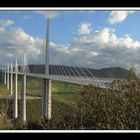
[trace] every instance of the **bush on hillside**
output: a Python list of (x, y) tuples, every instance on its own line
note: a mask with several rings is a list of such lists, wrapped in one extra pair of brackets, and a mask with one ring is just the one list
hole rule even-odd
[(88, 129), (97, 130), (127, 130), (131, 129), (135, 130), (140, 129), (140, 91), (137, 90), (137, 86), (136, 82), (132, 81), (123, 82), (121, 81), (114, 82), (109, 86), (113, 87), (112, 84), (119, 84), (122, 88), (123, 86), (123, 90), (107, 89), (102, 89), (95, 87), (91, 85), (87, 86), (83, 86), (79, 89), (79, 93), (82, 97), (78, 104), (78, 105), (74, 112), (70, 111), (64, 111), (65, 106), (61, 107), (60, 111), (63, 110), (61, 113), (62, 113), (63, 119), (59, 119), (55, 111), (53, 113), (54, 119), (53, 117), (51, 121), (44, 120), (37, 125), (34, 124), (35, 129), (39, 128), (46, 129), (60, 129), (65, 130), (65, 129), (69, 130), (74, 129), (74, 130), (81, 129), (85, 129), (90, 130)]

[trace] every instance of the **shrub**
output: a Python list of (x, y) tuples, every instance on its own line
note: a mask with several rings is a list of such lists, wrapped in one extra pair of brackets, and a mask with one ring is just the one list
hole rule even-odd
[[(106, 89), (102, 89), (94, 87), (91, 85), (89, 86), (85, 86), (81, 88), (80, 93), (83, 97), (82, 100), (79, 104), (79, 117), (82, 122), (81, 121), (82, 127), (83, 125), (85, 129), (133, 129), (140, 129), (140, 93), (137, 89), (136, 82), (131, 81), (127, 82), (117, 81), (117, 82), (121, 88), (122, 86), (124, 90)], [(111, 84), (111, 87), (115, 87), (116, 82), (113, 82), (113, 86)]]
[[(103, 89), (95, 87), (91, 85), (85, 86), (81, 86), (77, 94), (80, 94), (81, 98), (81, 99), (78, 103), (77, 107), (75, 109), (70, 106), (66, 106), (66, 105), (58, 102), (54, 102), (53, 108), (52, 111), (54, 117), (49, 121), (47, 120), (42, 120), (37, 123), (39, 124), (32, 123), (28, 124), (27, 128), (32, 129), (50, 129), (55, 130), (53, 129), (70, 130), (85, 129), (90, 130), (88, 129), (97, 130), (135, 130), (140, 129), (140, 92), (137, 88), (137, 81), (130, 80), (128, 81), (115, 81), (109, 86), (111, 87), (107, 89)], [(114, 87), (118, 87), (115, 90)]]

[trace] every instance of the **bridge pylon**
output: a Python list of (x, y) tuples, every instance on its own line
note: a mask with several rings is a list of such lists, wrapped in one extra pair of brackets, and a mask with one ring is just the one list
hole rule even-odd
[(15, 72), (14, 77), (14, 106), (13, 117), (15, 120), (18, 116), (18, 73), (17, 75), (18, 71), (18, 68), (17, 61), (16, 59), (14, 71)]
[(6, 80), (6, 69), (5, 67), (4, 74), (4, 82), (5, 86), (7, 81)]
[(9, 89), (9, 64), (7, 67), (7, 77), (6, 75), (7, 79), (6, 78), (7, 81), (7, 89)]
[[(44, 118), (45, 116), (45, 119), (50, 120), (51, 118), (51, 80), (49, 79), (43, 79), (42, 82), (42, 93), (43, 91), (42, 96), (42, 114)], [(50, 20), (51, 19), (47, 18), (47, 25), (46, 40), (46, 44), (45, 59), (45, 75), (49, 75), (49, 24)]]
[(21, 122), (23, 125), (26, 121), (26, 80), (25, 67), (25, 55), (24, 53), (23, 66), (23, 70), (22, 81), (21, 94)]
[(13, 66), (11, 61), (11, 63), (10, 67), (11, 65), (10, 70), (10, 94), (13, 95)]

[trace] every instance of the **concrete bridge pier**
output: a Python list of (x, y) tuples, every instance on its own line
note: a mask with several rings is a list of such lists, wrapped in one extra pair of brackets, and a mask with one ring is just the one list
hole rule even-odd
[(48, 80), (44, 79), (43, 79), (42, 84), (43, 89), (42, 100), (42, 112), (43, 116), (45, 119), (50, 120), (51, 118), (51, 80), (46, 79)]
[(17, 75), (18, 69), (17, 62), (16, 60), (15, 68), (14, 81), (14, 106), (13, 117), (15, 120), (18, 116), (18, 73)]
[(26, 80), (25, 67), (25, 55), (24, 53), (23, 66), (23, 73), (22, 78), (22, 82), (21, 86), (22, 84), (21, 91), (21, 124), (25, 124), (26, 122)]
[(22, 77), (22, 85), (21, 89), (22, 87), (21, 92), (21, 122), (23, 125), (26, 121), (26, 77), (25, 73)]
[[(51, 80), (47, 79), (43, 79), (42, 82), (42, 89), (43, 87), (42, 92), (43, 92), (42, 95), (42, 110), (43, 118), (44, 116), (47, 120), (51, 119)], [(46, 43), (45, 58), (45, 75), (49, 75), (49, 23), (50, 21), (48, 17), (47, 19), (47, 26), (46, 31), (47, 29), (46, 34)]]
[(10, 94), (13, 95), (13, 66), (11, 62), (10, 73)]
[(4, 75), (4, 84), (6, 85), (7, 84), (6, 81), (6, 70), (5, 68)]
[(9, 89), (9, 66), (8, 64), (7, 71), (7, 89)]

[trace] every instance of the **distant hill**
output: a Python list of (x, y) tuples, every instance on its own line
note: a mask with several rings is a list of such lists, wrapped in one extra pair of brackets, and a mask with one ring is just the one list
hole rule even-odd
[[(65, 75), (74, 76), (78, 76), (79, 74), (83, 76), (88, 75), (90, 78), (93, 74), (96, 77), (113, 78), (126, 78), (128, 74), (128, 70), (124, 69), (125, 68), (116, 67), (97, 69), (93, 69), (89, 68), (85, 69), (84, 67), (78, 68), (78, 67), (76, 68), (71, 66), (70, 68), (70, 66), (56, 65), (50, 65), (49, 72), (50, 70), (50, 74), (56, 74), (57, 72), (57, 75)], [(43, 65), (29, 65), (28, 69), (26, 66), (26, 71), (28, 72), (30, 71), (32, 73), (37, 73), (41, 74), (45, 73), (45, 66)], [(1, 71), (0, 73), (0, 79), (1, 77)], [(19, 69), (21, 69), (20, 67)]]
[[(59, 75), (72, 75), (72, 76), (76, 75), (78, 76), (79, 74), (83, 76), (88, 75), (88, 76), (92, 76), (92, 74), (96, 77), (113, 78), (126, 78), (128, 74), (128, 70), (124, 69), (125, 68), (115, 67), (98, 69), (94, 69), (88, 68), (88, 69), (87, 71), (84, 67), (78, 68), (78, 67), (76, 68), (71, 66), (70, 68), (70, 66), (56, 65), (50, 65), (50, 70), (49, 68), (50, 74), (57, 73)], [(29, 65), (30, 72), (35, 73), (44, 73), (45, 69), (45, 66), (43, 65)]]
[(107, 68), (97, 69), (99, 70), (95, 69), (97, 70), (93, 69), (89, 70), (96, 75), (98, 77), (114, 78), (126, 78), (128, 74), (128, 70), (124, 69), (125, 68), (113, 67), (115, 68), (111, 67), (112, 68)]

